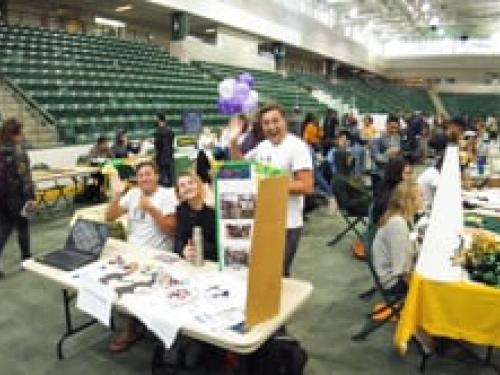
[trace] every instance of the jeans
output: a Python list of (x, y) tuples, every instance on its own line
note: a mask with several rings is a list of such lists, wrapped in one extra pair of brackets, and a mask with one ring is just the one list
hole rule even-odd
[(359, 144), (355, 144), (349, 147), (348, 146), (348, 150), (352, 156), (354, 165), (353, 175), (357, 177), (361, 176), (365, 169), (365, 148)]
[(285, 277), (290, 277), (292, 263), (298, 247), (299, 242), (302, 232), (302, 227), (297, 228), (288, 228), (286, 231), (285, 247), (284, 266), (283, 273)]
[(13, 215), (4, 209), (0, 209), (0, 256), (4, 249), (8, 239), (15, 228), (18, 235), (18, 242), (21, 252), (21, 259), (24, 260), (31, 257), (30, 246), (29, 220), (21, 216), (17, 215)]

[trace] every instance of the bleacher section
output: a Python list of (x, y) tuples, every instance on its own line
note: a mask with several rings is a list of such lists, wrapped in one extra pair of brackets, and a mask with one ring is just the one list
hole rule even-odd
[(148, 44), (120, 40), (115, 38), (90, 36), (23, 27), (0, 25), (0, 74), (14, 87), (19, 89), (55, 119), (60, 139), (67, 143), (81, 143), (92, 142), (101, 132), (110, 135), (118, 128), (127, 129), (133, 137), (151, 135), (154, 130), (154, 115), (160, 111), (166, 113), (168, 122), (175, 128), (180, 126), (182, 114), (185, 110), (202, 111), (204, 125), (224, 125), (228, 120), (217, 113), (216, 105), (217, 95), (217, 81), (192, 66), (182, 64), (159, 48)]
[(500, 95), (496, 94), (468, 94), (446, 93), (439, 93), (439, 96), (445, 107), (450, 115), (460, 115), (467, 114), (474, 117), (500, 116)]
[(249, 72), (254, 76), (256, 84), (255, 88), (259, 93), (259, 100), (264, 102), (267, 101), (275, 101), (283, 105), (287, 111), (291, 111), (293, 107), (298, 106), (305, 112), (312, 111), (319, 115), (323, 114), (327, 107), (320, 103), (305, 89), (292, 80), (288, 80), (278, 73), (252, 69), (242, 68), (220, 64), (197, 61), (195, 64), (205, 71), (211, 74), (220, 80), (230, 77), (234, 77), (243, 72)]
[(320, 89), (328, 93), (334, 98), (340, 98), (344, 102), (357, 107), (361, 113), (385, 113), (390, 112), (399, 113), (417, 111), (433, 113), (435, 110), (431, 100), (425, 89), (416, 87), (410, 87), (392, 84), (377, 80), (355, 79), (342, 80), (335, 84), (329, 82), (325, 77), (313, 74), (297, 73), (292, 73), (288, 76), (300, 84), (308, 87)]

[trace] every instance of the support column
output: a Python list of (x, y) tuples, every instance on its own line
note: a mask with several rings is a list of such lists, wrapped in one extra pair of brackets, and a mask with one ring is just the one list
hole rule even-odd
[(284, 71), (285, 69), (286, 45), (282, 43), (275, 43), (274, 48), (274, 55), (275, 59), (276, 71)]
[(188, 14), (184, 12), (176, 12), (172, 14), (172, 41), (180, 41), (185, 39), (189, 32), (189, 25)]
[(7, 18), (8, 12), (8, 5), (9, 1), (7, 0), (0, 0), (0, 23), (8, 23), (8, 16)]
[(326, 65), (326, 75), (329, 80), (335, 80), (337, 77), (337, 71), (338, 65), (334, 60), (330, 59), (326, 59), (325, 61)]

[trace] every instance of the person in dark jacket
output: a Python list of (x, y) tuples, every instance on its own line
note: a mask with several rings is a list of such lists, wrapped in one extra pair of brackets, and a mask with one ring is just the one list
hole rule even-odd
[(121, 129), (116, 132), (115, 141), (111, 149), (114, 158), (127, 158), (133, 150), (132, 146), (128, 140), (128, 134), (126, 130)]
[(158, 165), (160, 173), (160, 185), (167, 187), (172, 187), (173, 181), (174, 147), (174, 140), (175, 136), (173, 132), (166, 122), (165, 115), (160, 112), (157, 116), (157, 128), (154, 136), (155, 158), (156, 164)]
[(216, 221), (215, 212), (213, 208), (207, 206), (204, 201), (204, 190), (202, 182), (194, 172), (187, 171), (179, 175), (175, 188), (178, 199), (180, 203), (176, 211), (176, 232), (174, 246), (174, 251), (188, 260), (193, 261), (196, 256), (196, 249), (192, 236), (194, 227), (199, 226), (202, 230), (204, 258), (213, 261), (217, 261), (216, 240)]
[(246, 132), (245, 136), (242, 140), (240, 146), (240, 150), (243, 155), (254, 149), (259, 143), (265, 139), (262, 128), (259, 122), (254, 121), (251, 126), (250, 131)]
[(0, 254), (1, 254), (12, 231), (16, 229), (18, 233), (18, 241), (21, 252), (21, 258), (24, 260), (31, 257), (30, 244), (29, 221), (29, 217), (34, 211), (36, 207), (34, 188), (32, 180), (29, 157), (21, 146), (24, 140), (23, 125), (15, 119), (11, 118), (6, 120), (3, 124), (0, 130), (0, 247)]
[(332, 189), (339, 207), (347, 211), (351, 216), (368, 216), (368, 211), (371, 200), (369, 193), (358, 183), (352, 177), (353, 159), (345, 149), (339, 149), (335, 155), (335, 166), (336, 172), (332, 178)]
[(330, 108), (328, 108), (325, 115), (323, 122), (323, 131), (324, 135), (323, 142), (323, 155), (326, 156), (329, 150), (333, 147), (336, 136), (337, 129), (339, 126), (338, 116), (336, 111)]

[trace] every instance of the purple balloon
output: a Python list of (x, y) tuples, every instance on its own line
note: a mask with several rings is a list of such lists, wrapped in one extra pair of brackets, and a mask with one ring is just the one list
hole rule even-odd
[(245, 72), (241, 74), (240, 74), (237, 79), (238, 82), (245, 83), (251, 88), (253, 87), (255, 82), (253, 77), (250, 73), (246, 72)]
[(218, 111), (219, 114), (226, 115), (230, 114), (230, 106), (229, 99), (221, 98), (219, 98), (218, 101), (217, 105)]
[(228, 105), (230, 113), (228, 114), (236, 114), (241, 113), (242, 109), (242, 104), (238, 97), (234, 97), (229, 99), (228, 100)]
[(235, 84), (234, 97), (238, 99), (240, 103), (244, 102), (248, 96), (250, 92), (250, 87), (248, 83), (246, 82), (241, 81)]

